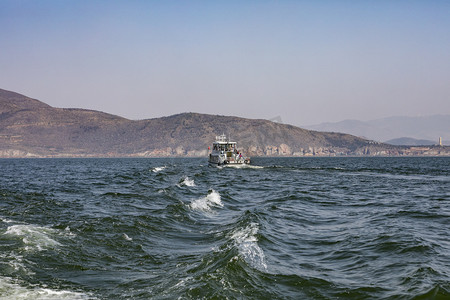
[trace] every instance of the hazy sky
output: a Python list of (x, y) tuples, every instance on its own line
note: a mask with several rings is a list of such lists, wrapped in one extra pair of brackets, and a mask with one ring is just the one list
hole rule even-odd
[(153, 118), (184, 112), (196, 112), (268, 119), (279, 115), (286, 124), (303, 125), (347, 119), (366, 120), (396, 115), (450, 114), (450, 1), (395, 1), (185, 1), (74, 1), (64, 0), (44, 1), (0, 0), (0, 88), (19, 92), (57, 107), (75, 107), (99, 110), (133, 119)]

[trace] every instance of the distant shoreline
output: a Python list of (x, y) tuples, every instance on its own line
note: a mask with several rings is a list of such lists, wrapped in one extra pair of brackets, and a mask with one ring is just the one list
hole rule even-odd
[(208, 150), (217, 134), (226, 133), (236, 141), (238, 149), (248, 157), (306, 157), (389, 156), (450, 156), (450, 146), (397, 146), (378, 142), (339, 132), (320, 132), (262, 119), (249, 119), (232, 116), (214, 115), (189, 112), (170, 116), (138, 121), (134, 121), (102, 112), (82, 109), (56, 108), (37, 100), (13, 92), (0, 89), (0, 158), (36, 158), (143, 157), (208, 157)]
[[(104, 154), (80, 154), (74, 155), (66, 154), (44, 155), (40, 155), (30, 153), (23, 155), (0, 155), (0, 159), (62, 159), (69, 158), (73, 159), (100, 158), (110, 159), (123, 158), (158, 158), (162, 159), (167, 158), (183, 158), (187, 159), (194, 158), (203, 158), (207, 159), (207, 156), (179, 156), (175, 155), (165, 156), (147, 156), (132, 154), (102, 155)], [(303, 156), (295, 155), (256, 155), (251, 158), (365, 158), (382, 157), (387, 158), (391, 157), (395, 158), (408, 157), (450, 157), (450, 146), (444, 146), (440, 154), (429, 154), (425, 153), (421, 154), (410, 154), (392, 155), (386, 154), (372, 155), (368, 154), (358, 155), (301, 155)]]

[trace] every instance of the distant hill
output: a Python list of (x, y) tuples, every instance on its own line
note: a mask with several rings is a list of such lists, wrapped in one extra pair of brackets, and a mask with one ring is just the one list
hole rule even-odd
[(424, 146), (424, 145), (428, 146), (432, 145), (436, 145), (438, 143), (428, 140), (423, 140), (405, 137), (401, 137), (403, 138), (399, 138), (386, 141), (385, 143), (393, 145), (413, 146)]
[(20, 94), (6, 90), (0, 89), (0, 115), (7, 116), (2, 114), (7, 114), (12, 113), (23, 110), (31, 110), (48, 109), (52, 107), (40, 101), (26, 97)]
[(450, 144), (450, 115), (434, 115), (423, 117), (392, 117), (379, 119), (368, 121), (346, 120), (334, 123), (323, 123), (316, 125), (304, 126), (306, 129), (330, 132), (339, 132), (346, 133), (378, 141), (387, 141), (403, 137), (409, 137), (414, 139), (434, 141), (435, 145), (441, 136), (444, 144)]
[(54, 108), (40, 101), (12, 92), (0, 89), (0, 157), (49, 157), (98, 156), (102, 157), (135, 156), (206, 156), (208, 148), (217, 135), (224, 133), (236, 141), (245, 154), (253, 156), (263, 156), (350, 155), (398, 154), (403, 148), (373, 142), (347, 134), (317, 132), (264, 120), (192, 113), (184, 113), (166, 117), (135, 121), (102, 112), (82, 109)]

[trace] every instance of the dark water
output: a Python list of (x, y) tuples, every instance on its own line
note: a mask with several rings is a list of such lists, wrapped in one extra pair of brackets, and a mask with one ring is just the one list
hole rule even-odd
[(253, 166), (242, 168), (223, 168), (209, 167), (204, 159), (54, 159), (0, 160), (0, 299), (315, 299), (450, 299), (450, 158), (314, 158), (256, 159)]

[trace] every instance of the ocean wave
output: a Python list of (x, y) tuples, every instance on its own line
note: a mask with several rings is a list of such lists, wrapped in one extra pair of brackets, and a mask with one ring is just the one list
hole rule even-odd
[(4, 223), (13, 223), (14, 221), (0, 217), (0, 221)]
[(256, 223), (250, 223), (247, 227), (241, 228), (233, 232), (231, 236), (239, 250), (240, 255), (251, 265), (259, 270), (263, 271), (267, 271), (267, 265), (265, 261), (265, 255), (263, 250), (259, 247), (258, 243), (258, 239), (257, 235), (259, 230), (259, 225)]
[(13, 225), (9, 226), (4, 234), (12, 236), (20, 237), (25, 245), (25, 251), (41, 251), (45, 249), (54, 248), (60, 246), (60, 243), (53, 239), (52, 236), (58, 233), (53, 229), (39, 226), (35, 225)]
[(187, 176), (185, 176), (177, 185), (178, 187), (185, 186), (192, 187), (196, 186), (196, 185), (193, 179), (191, 179)]
[(132, 237), (131, 239), (126, 233), (123, 233), (122, 236), (125, 240), (130, 241), (132, 241)]
[[(4, 252), (0, 254), (0, 258), (3, 265), (5, 266), (2, 271), (5, 274), (15, 274), (28, 276), (35, 275), (35, 272), (34, 272), (27, 268), (25, 262), (25, 258), (20, 254), (13, 251), (11, 252)], [(0, 290), (1, 292), (1, 287)]]
[[(0, 299), (88, 299), (97, 297), (101, 299), (349, 299), (402, 299), (449, 298), (448, 234), (449, 196), (448, 180), (426, 180), (422, 182), (407, 179), (414, 175), (444, 176), (450, 172), (450, 159), (438, 158), (431, 167), (425, 159), (368, 159), (355, 158), (315, 159), (255, 158), (263, 170), (226, 168), (218, 169), (201, 165), (205, 159), (171, 159), (0, 160), (9, 179), (0, 176)], [(366, 176), (368, 172), (404, 175), (399, 168), (391, 170), (393, 164), (412, 168), (408, 178), (390, 178), (382, 176)], [(186, 179), (195, 181), (195, 188), (185, 185)], [(168, 167), (153, 173), (153, 167)]]
[(435, 284), (431, 289), (424, 293), (417, 296), (415, 297), (418, 299), (448, 299), (450, 296), (450, 290), (449, 290), (438, 284)]
[(161, 166), (159, 167), (154, 167), (152, 170), (152, 172), (157, 173), (167, 168), (166, 166)]
[(1, 295), (0, 299), (5, 300), (13, 300), (17, 299), (24, 300), (30, 299), (31, 300), (62, 300), (66, 299), (75, 300), (79, 300), (94, 299), (93, 297), (87, 294), (78, 292), (63, 290), (57, 290), (48, 288), (40, 287), (27, 287), (23, 286), (18, 282), (9, 278), (4, 277), (0, 277), (0, 289)]
[(216, 207), (220, 208), (224, 206), (221, 200), (221, 196), (218, 192), (214, 190), (210, 190), (207, 196), (192, 201), (189, 206), (191, 209), (205, 211), (210, 211), (213, 209), (212, 208)]

